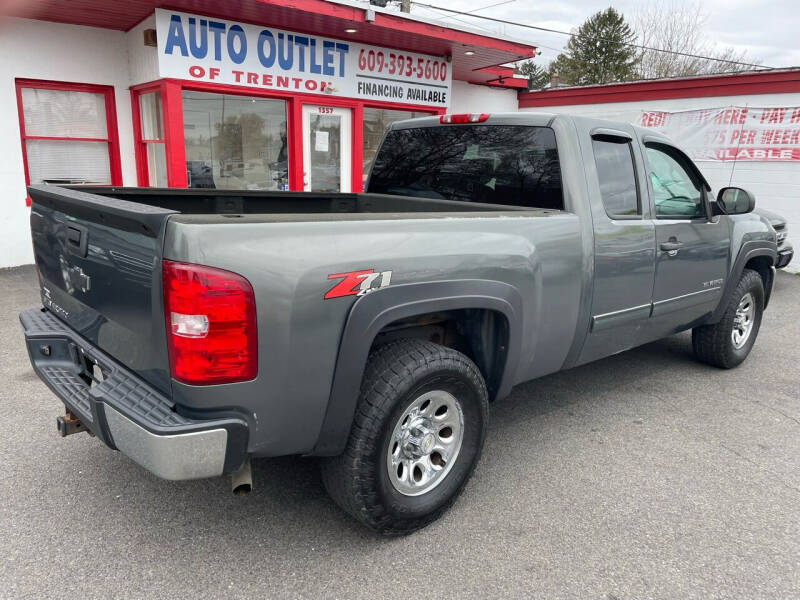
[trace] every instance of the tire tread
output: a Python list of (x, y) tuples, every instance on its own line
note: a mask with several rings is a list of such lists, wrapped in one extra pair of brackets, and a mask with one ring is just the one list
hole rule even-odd
[[(415, 380), (416, 374), (428, 371), (433, 364), (438, 368), (456, 371), (469, 378), (482, 397), (480, 402), (483, 414), (483, 426), (480, 439), (481, 447), (485, 437), (488, 415), (488, 405), (486, 387), (479, 370), (469, 358), (454, 350), (428, 341), (416, 339), (402, 339), (380, 346), (371, 353), (362, 381), (362, 386), (349, 438), (344, 452), (338, 456), (322, 459), (322, 479), (328, 493), (343, 510), (366, 525), (386, 535), (400, 535), (410, 533), (437, 519), (456, 499), (458, 492), (432, 513), (416, 519), (397, 519), (385, 511), (375, 484), (378, 474), (374, 466), (364, 460), (381, 440), (383, 428), (398, 400), (398, 389), (402, 390)], [(463, 483), (468, 480), (474, 468), (474, 463)]]
[[(719, 368), (730, 369), (741, 363), (744, 359), (734, 354), (730, 335), (737, 306), (743, 295), (749, 291), (760, 290), (758, 311), (763, 310), (763, 301), (764, 295), (762, 278), (755, 270), (745, 269), (737, 285), (724, 301), (726, 305), (723, 315), (719, 322), (694, 328), (692, 332), (692, 343), (695, 356), (700, 361)], [(758, 327), (751, 332), (753, 343), (758, 332)], [(757, 325), (760, 326), (760, 315)]]

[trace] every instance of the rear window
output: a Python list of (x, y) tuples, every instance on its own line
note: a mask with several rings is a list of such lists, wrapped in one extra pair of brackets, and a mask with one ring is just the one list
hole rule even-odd
[(537, 208), (564, 209), (560, 169), (554, 131), (545, 127), (482, 125), (455, 125), (449, 126), (403, 129), (388, 132), (376, 158), (368, 184), (367, 192)]

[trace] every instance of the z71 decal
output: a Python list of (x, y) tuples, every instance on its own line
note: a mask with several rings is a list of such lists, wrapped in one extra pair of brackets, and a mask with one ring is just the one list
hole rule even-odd
[(328, 275), (328, 279), (343, 279), (324, 295), (324, 299), (330, 299), (348, 296), (362, 296), (381, 288), (387, 287), (391, 283), (392, 271), (375, 272), (374, 269), (363, 270), (343, 273), (333, 274)]

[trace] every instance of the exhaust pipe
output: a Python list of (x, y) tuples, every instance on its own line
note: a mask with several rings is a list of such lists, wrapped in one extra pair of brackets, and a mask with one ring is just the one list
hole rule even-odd
[(250, 458), (248, 455), (242, 466), (231, 475), (231, 482), (232, 492), (236, 495), (244, 495), (252, 491), (252, 475)]

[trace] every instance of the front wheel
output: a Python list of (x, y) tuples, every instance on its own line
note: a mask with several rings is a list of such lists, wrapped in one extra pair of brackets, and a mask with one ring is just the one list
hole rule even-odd
[(468, 357), (452, 349), (421, 340), (402, 340), (380, 347), (371, 354), (363, 379), (361, 393), (347, 447), (342, 455), (322, 460), (323, 481), (329, 494), (344, 510), (369, 527), (384, 534), (393, 535), (410, 533), (434, 521), (453, 503), (471, 475), (480, 456), (485, 436), (488, 414), (487, 390), (480, 371)]
[(745, 269), (738, 284), (727, 299), (722, 301), (727, 303), (726, 310), (718, 323), (694, 328), (692, 334), (693, 349), (696, 356), (700, 361), (722, 368), (733, 368), (745, 360), (753, 346), (761, 324), (765, 296), (762, 278), (756, 271)]

